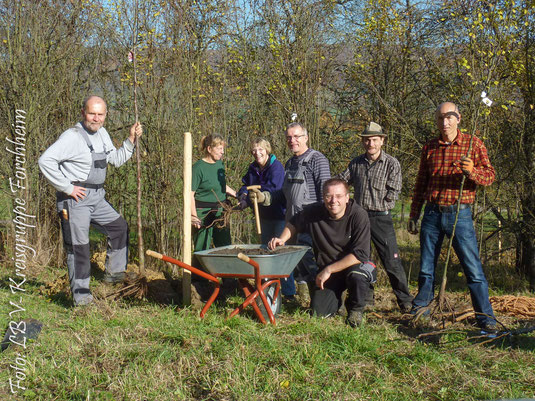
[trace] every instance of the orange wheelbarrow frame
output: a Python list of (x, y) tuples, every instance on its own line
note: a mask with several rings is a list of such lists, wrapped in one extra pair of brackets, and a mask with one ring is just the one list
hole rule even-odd
[[(200, 313), (200, 317), (204, 318), (205, 314), (217, 297), (219, 293), (221, 284), (218, 278), (236, 278), (245, 295), (245, 300), (230, 314), (228, 318), (232, 317), (243, 311), (247, 307), (251, 305), (257, 316), (263, 324), (268, 324), (256, 302), (256, 298), (260, 297), (265, 308), (270, 322), (274, 325), (276, 324), (274, 315), (272, 311), (271, 305), (266, 296), (264, 291), (272, 285), (276, 284), (275, 292), (273, 298), (273, 302), (276, 302), (281, 288), (280, 278), (288, 276), (264, 275), (260, 274), (260, 268), (257, 262), (242, 253), (237, 254), (237, 258), (249, 264), (253, 267), (253, 275), (239, 274), (211, 274), (189, 265), (181, 261), (151, 250), (146, 250), (147, 255), (171, 263), (202, 277), (210, 281), (214, 284), (214, 290), (206, 303)], [(248, 279), (254, 278), (254, 286), (250, 284)]]

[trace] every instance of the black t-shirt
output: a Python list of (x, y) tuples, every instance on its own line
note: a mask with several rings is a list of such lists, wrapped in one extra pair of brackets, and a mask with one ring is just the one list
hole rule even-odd
[(315, 203), (307, 206), (289, 221), (294, 226), (298, 232), (309, 232), (312, 236), (314, 252), (319, 268), (322, 269), (326, 266), (341, 259), (351, 253), (361, 262), (367, 262), (370, 257), (370, 225), (368, 216), (365, 210), (350, 199), (343, 217), (337, 220), (332, 218), (322, 202)]

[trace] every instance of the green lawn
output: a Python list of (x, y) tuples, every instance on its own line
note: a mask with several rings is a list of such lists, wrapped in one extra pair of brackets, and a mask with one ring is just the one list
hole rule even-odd
[[(20, 352), (27, 360), (24, 399), (51, 400), (320, 400), (470, 400), (535, 397), (535, 336), (531, 333), (487, 346), (466, 338), (478, 333), (467, 325), (441, 337), (442, 344), (417, 340), (416, 335), (428, 329), (410, 329), (397, 311), (389, 311), (388, 302), (377, 306), (378, 317), (369, 315), (363, 327), (352, 329), (345, 325), (342, 317), (327, 319), (312, 318), (300, 309), (292, 308), (279, 315), (276, 326), (263, 326), (249, 313), (225, 321), (225, 316), (239, 301), (239, 297), (232, 297), (225, 306), (212, 306), (204, 320), (199, 318), (198, 311), (144, 301), (99, 301), (97, 305), (75, 309), (70, 307), (70, 299), (63, 293), (44, 295), (42, 286), (47, 277), (58, 277), (64, 273), (64, 269), (49, 269), (42, 272), (39, 279), (24, 284), (23, 304), (26, 312), (14, 314), (13, 319), (33, 318), (45, 323), (40, 336), (25, 349), (13, 345), (0, 355), (0, 400), (14, 399), (7, 382), (16, 374), (9, 366)], [(9, 302), (17, 302), (20, 295), (11, 295), (9, 289), (9, 270), (4, 267), (0, 297), (0, 320), (2, 329), (7, 326), (10, 312), (15, 309)], [(105, 284), (93, 279), (92, 286), (98, 293)], [(390, 298), (389, 289), (378, 289), (382, 298)]]

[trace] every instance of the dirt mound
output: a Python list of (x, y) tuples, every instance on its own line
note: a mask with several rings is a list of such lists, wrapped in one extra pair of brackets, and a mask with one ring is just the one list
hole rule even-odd
[[(162, 304), (180, 304), (182, 296), (177, 292), (175, 282), (166, 278), (163, 272), (147, 269), (142, 274), (136, 264), (127, 264), (127, 273), (134, 273), (138, 276), (143, 277), (142, 284), (147, 288), (142, 290), (147, 300)], [(132, 286), (133, 289), (140, 287), (134, 279), (129, 282), (112, 285), (101, 282), (105, 269), (106, 252), (97, 252), (92, 255), (91, 260), (92, 275), (98, 283), (97, 285), (91, 285), (93, 295), (98, 299), (113, 298), (115, 293), (119, 292), (120, 286)], [(39, 293), (50, 298), (54, 298), (61, 295), (70, 299), (70, 287), (67, 273), (63, 273), (60, 277), (46, 280), (44, 282), (39, 289)]]
[(251, 256), (262, 255), (274, 255), (292, 252), (300, 250), (301, 248), (294, 247), (290, 246), (286, 246), (282, 247), (278, 247), (274, 250), (269, 249), (260, 247), (256, 248), (240, 248), (240, 247), (220, 249), (209, 252), (209, 254), (220, 255), (236, 255), (240, 253)]

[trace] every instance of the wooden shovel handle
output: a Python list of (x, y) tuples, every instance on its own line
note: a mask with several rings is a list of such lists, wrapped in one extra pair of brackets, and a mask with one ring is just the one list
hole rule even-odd
[[(258, 202), (256, 196), (253, 201), (254, 212), (257, 231), (258, 234), (261, 234), (260, 217), (259, 218)], [(246, 186), (247, 190), (256, 189), (260, 190), (261, 186), (259, 185), (253, 185), (251, 186)]]
[(253, 203), (254, 205), (254, 209), (255, 217), (257, 232), (259, 234), (261, 234), (261, 230), (259, 214), (258, 205), (257, 199), (255, 198)]

